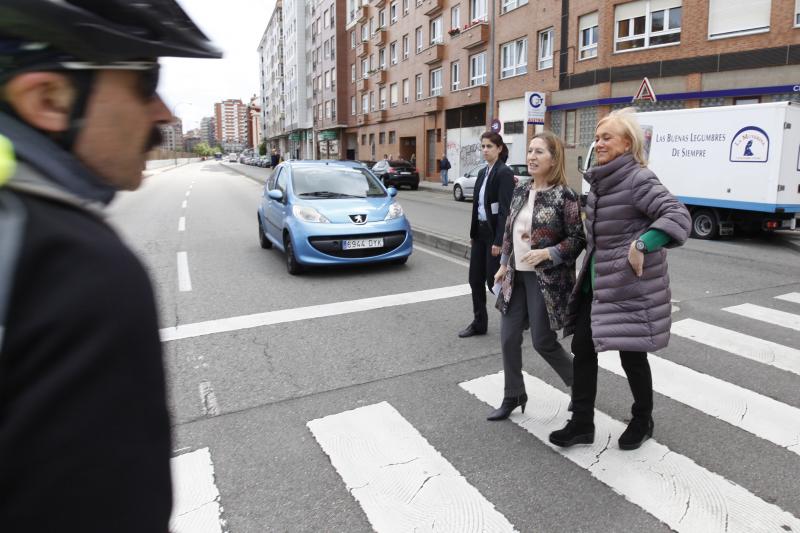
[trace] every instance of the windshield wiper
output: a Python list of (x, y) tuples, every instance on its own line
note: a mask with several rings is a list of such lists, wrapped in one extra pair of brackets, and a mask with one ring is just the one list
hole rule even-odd
[(307, 197), (330, 198), (363, 198), (366, 196), (356, 195), (352, 195), (344, 193), (340, 193), (328, 191), (316, 191), (314, 192), (310, 192), (298, 194), (299, 197)]

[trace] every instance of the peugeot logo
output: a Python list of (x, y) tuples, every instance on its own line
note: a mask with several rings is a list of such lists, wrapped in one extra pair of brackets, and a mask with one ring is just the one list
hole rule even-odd
[(365, 214), (358, 214), (354, 215), (349, 215), (353, 223), (358, 225), (365, 224), (367, 220), (367, 215)]

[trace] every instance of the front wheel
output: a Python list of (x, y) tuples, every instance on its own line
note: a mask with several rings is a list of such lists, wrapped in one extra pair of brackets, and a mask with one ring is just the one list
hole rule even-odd
[(285, 238), (285, 248), (286, 262), (287, 270), (290, 275), (297, 275), (301, 273), (303, 269), (301, 264), (297, 260), (295, 255), (291, 237), (287, 235)]
[(719, 237), (719, 224), (715, 212), (709, 209), (698, 209), (692, 213), (692, 229), (691, 236), (698, 239), (705, 240), (711, 240)]
[(464, 201), (464, 197), (463, 192), (461, 186), (456, 184), (453, 189), (453, 195), (455, 200), (458, 201)]

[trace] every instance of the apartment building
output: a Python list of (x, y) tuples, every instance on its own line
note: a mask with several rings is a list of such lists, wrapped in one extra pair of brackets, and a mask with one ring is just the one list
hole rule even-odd
[(267, 140), (269, 151), (275, 149), (284, 154), (288, 148), (288, 133), (286, 129), (285, 106), (284, 68), (283, 55), (284, 46), (283, 39), (283, 7), (282, 0), (277, 0), (276, 5), (260, 42), (258, 49), (260, 65), (260, 82), (263, 138)]
[(544, 92), (548, 108), (545, 126), (557, 132), (567, 143), (572, 186), (580, 184), (574, 162), (592, 142), (596, 121), (615, 108), (630, 105), (645, 77), (649, 78), (657, 99), (634, 102), (642, 110), (796, 99), (800, 97), (800, 0), (640, 0), (630, 1), (572, 0), (381, 0), (368, 2), (348, 0), (345, 24), (345, 49), (337, 52), (346, 59), (347, 83), (338, 89), (338, 99), (347, 101), (346, 157), (372, 161), (386, 154), (409, 159), (413, 153), (422, 174), (434, 177), (438, 158), (446, 150), (457, 174), (480, 161), (478, 138), (493, 119), (499, 119), (500, 131), (510, 146), (510, 162), (524, 162), (527, 141), (535, 130), (526, 123), (524, 92)]
[(259, 96), (253, 95), (247, 107), (248, 128), (247, 129), (247, 148), (251, 148), (257, 152), (263, 140), (263, 128), (261, 122), (262, 113)]
[(284, 93), (285, 127), (287, 134), (287, 148), (284, 152), (287, 158), (313, 158), (313, 120), (310, 107), (311, 88), (308, 82), (309, 76), (307, 53), (310, 38), (307, 31), (307, 7), (304, 0), (283, 0), (282, 7), (283, 35)]
[(248, 116), (247, 111), (247, 106), (239, 99), (229, 99), (222, 102), (215, 103), (215, 117), (217, 137), (224, 152), (238, 152), (244, 149), (247, 145)]
[(347, 127), (347, 98), (339, 98), (340, 88), (345, 87), (348, 82), (346, 55), (338, 53), (345, 49), (346, 39), (344, 28), (345, 24), (346, 6), (344, 2), (333, 0), (310, 0), (312, 22), (311, 27), (311, 83), (313, 96), (312, 103), (315, 136), (315, 157), (322, 159), (355, 159), (355, 152), (343, 151), (344, 132)]
[(180, 152), (184, 150), (183, 133), (182, 123), (181, 119), (176, 117), (173, 123), (159, 126), (162, 138), (160, 149), (173, 152)]
[(205, 117), (201, 119), (200, 130), (200, 134), (201, 142), (205, 142), (212, 147), (217, 145), (216, 130), (216, 124), (215, 117)]

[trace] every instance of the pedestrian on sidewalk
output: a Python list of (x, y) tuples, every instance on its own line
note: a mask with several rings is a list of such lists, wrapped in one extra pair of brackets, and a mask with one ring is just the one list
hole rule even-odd
[(534, 136), (529, 145), (527, 155), (528, 171), (533, 178), (524, 185), (515, 189), (505, 228), (500, 266), (494, 277), (495, 283), (502, 283), (502, 291), (496, 305), (501, 313), (501, 340), (505, 384), (503, 404), (488, 416), (487, 420), (504, 420), (519, 405), (524, 413), (527, 398), (522, 372), (522, 352), (523, 330), (529, 327), (534, 348), (556, 372), (567, 387), (571, 387), (573, 382), (572, 356), (559, 344), (557, 332), (563, 328), (569, 298), (575, 283), (575, 262), (586, 245), (578, 194), (567, 186), (564, 149), (561, 140), (551, 132), (543, 132)]
[(139, 188), (148, 152), (160, 143), (159, 128), (175, 120), (157, 93), (160, 57), (219, 58), (220, 54), (174, 0), (131, 2), (127, 0), (81, 1), (26, 0), (1, 2), (0, 33), (0, 146), (8, 147), (0, 155), (0, 214), (0, 455), (0, 528), (6, 532), (163, 533), (169, 530), (172, 499), (170, 464), (172, 450), (162, 351), (155, 297), (146, 269), (108, 223), (104, 209), (119, 191)]
[(439, 167), (441, 178), (441, 185), (446, 187), (448, 184), (448, 172), (451, 167), (451, 165), (447, 157), (445, 152), (439, 162)]
[(486, 288), (492, 289), (494, 276), (498, 269), (504, 231), (515, 184), (513, 172), (502, 160), (504, 154), (507, 158), (508, 149), (500, 135), (493, 132), (485, 132), (481, 137), (481, 150), (487, 166), (479, 172), (474, 189), (470, 231), (471, 246), (469, 272), (469, 283), (471, 287), (473, 310), (473, 321), (457, 334), (462, 338), (486, 334), (488, 326), (488, 316), (486, 308)]
[(612, 113), (598, 122), (594, 144), (598, 165), (583, 175), (590, 186), (586, 207), (587, 250), (578, 280), (569, 300), (565, 328), (567, 333), (574, 331), (571, 347), (574, 355), (573, 414), (565, 427), (550, 434), (550, 442), (561, 447), (594, 442), (594, 408), (597, 388), (598, 352), (617, 350), (633, 395), (632, 420), (617, 441), (622, 450), (634, 450), (653, 435), (653, 396), (651, 370), (647, 358), (648, 352), (667, 347), (671, 325), (671, 305), (666, 248), (682, 245), (688, 237), (691, 225), (689, 212), (660, 182), (647, 165), (642, 132), (631, 107)]

